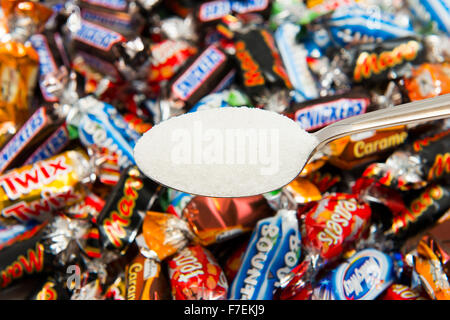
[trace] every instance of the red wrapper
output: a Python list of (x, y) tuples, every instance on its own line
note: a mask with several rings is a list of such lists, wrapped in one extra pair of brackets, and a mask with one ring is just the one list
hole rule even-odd
[(227, 298), (228, 284), (225, 274), (208, 250), (198, 245), (186, 247), (176, 255), (168, 262), (169, 268), (169, 273), (172, 290), (172, 295), (175, 300), (224, 300)]
[(324, 198), (320, 201), (313, 203), (306, 212), (303, 228), (303, 241), (305, 246), (312, 254), (317, 253), (326, 261), (339, 256), (345, 248), (345, 245), (359, 238), (366, 226), (371, 215), (371, 211), (370, 206), (364, 203), (359, 203), (356, 195), (344, 194), (333, 194)]
[(420, 293), (416, 291), (405, 285), (399, 284), (392, 284), (386, 291), (383, 295), (381, 299), (382, 300), (424, 300)]

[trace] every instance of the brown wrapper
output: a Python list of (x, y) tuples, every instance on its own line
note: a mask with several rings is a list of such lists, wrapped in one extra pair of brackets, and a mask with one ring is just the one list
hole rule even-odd
[(149, 259), (140, 254), (126, 267), (126, 300), (165, 300), (170, 299), (170, 292), (167, 279), (161, 269), (161, 264), (151, 259)]
[(386, 155), (386, 153), (403, 144), (408, 139), (408, 132), (404, 126), (399, 126), (386, 129), (380, 129), (375, 131), (343, 138), (332, 142), (337, 147), (333, 147), (334, 153), (330, 158), (330, 163), (342, 169), (347, 170), (363, 165), (381, 158)]
[(192, 199), (186, 206), (183, 213), (195, 235), (198, 237), (200, 243), (206, 246), (212, 244), (228, 240), (243, 233), (252, 231), (258, 220), (275, 215), (273, 210), (262, 195), (240, 198), (211, 198), (198, 196)]
[(450, 300), (450, 284), (449, 280), (450, 272), (450, 221), (446, 221), (431, 229), (422, 238), (417, 248), (417, 256), (414, 260), (414, 267), (421, 281), (422, 285), (430, 297), (435, 300)]

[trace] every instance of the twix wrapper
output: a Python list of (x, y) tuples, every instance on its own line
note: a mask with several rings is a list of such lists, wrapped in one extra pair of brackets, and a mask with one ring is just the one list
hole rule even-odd
[(27, 221), (33, 219), (43, 221), (49, 218), (49, 215), (55, 211), (74, 204), (82, 200), (85, 192), (83, 185), (86, 181), (89, 182), (92, 172), (88, 157), (84, 152), (77, 150), (68, 151), (40, 162), (9, 171), (0, 177), (0, 203), (1, 215), (6, 218), (14, 218), (20, 221)]

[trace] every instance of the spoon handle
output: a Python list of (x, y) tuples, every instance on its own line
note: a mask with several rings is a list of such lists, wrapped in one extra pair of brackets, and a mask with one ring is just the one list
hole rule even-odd
[(450, 94), (446, 94), (441, 96), (405, 104), (386, 109), (379, 110), (345, 119), (330, 125), (314, 133), (318, 139), (319, 143), (315, 150), (317, 151), (328, 143), (336, 139), (350, 135), (371, 130), (421, 122), (446, 118), (450, 116)]

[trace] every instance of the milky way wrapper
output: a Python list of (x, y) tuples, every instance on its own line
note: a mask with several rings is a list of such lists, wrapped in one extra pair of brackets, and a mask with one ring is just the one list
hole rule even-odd
[(44, 221), (50, 218), (52, 213), (58, 210), (76, 203), (83, 199), (86, 191), (85, 183), (91, 181), (93, 172), (87, 154), (80, 150), (68, 151), (32, 165), (27, 165), (20, 168), (11, 170), (0, 176), (0, 206), (2, 218), (14, 218), (20, 221), (27, 221), (32, 219)]
[(170, 299), (170, 291), (169, 284), (161, 267), (160, 263), (152, 259), (149, 259), (140, 254), (126, 267), (126, 300), (165, 300)]
[(243, 233), (252, 231), (258, 220), (274, 215), (274, 211), (270, 207), (263, 196), (258, 196), (239, 198), (213, 198), (197, 196), (190, 201), (183, 210), (183, 216), (188, 222), (192, 230), (202, 245), (208, 245), (230, 239)]
[(122, 174), (121, 178), (112, 191), (97, 220), (103, 245), (104, 248), (124, 253), (128, 247), (134, 240), (141, 226), (145, 216), (146, 211), (153, 205), (161, 189), (159, 185), (147, 178), (134, 166), (129, 166)]
[(29, 118), (29, 108), (38, 73), (38, 65), (39, 57), (35, 50), (30, 46), (26, 46), (20, 43), (12, 41), (0, 43), (0, 84), (1, 88), (0, 93), (0, 145), (3, 145), (20, 127)]

